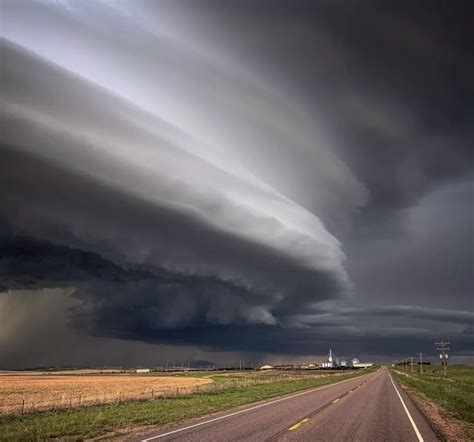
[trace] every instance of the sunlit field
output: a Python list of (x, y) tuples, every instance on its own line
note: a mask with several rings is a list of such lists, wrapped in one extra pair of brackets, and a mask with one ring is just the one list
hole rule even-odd
[(103, 403), (118, 403), (128, 400), (136, 399), (140, 400), (151, 399), (155, 397), (188, 394), (197, 390), (202, 386), (212, 383), (211, 379), (203, 377), (156, 376), (152, 374), (137, 375), (132, 374), (10, 374), (0, 375), (0, 414), (6, 414), (13, 413), (22, 414), (30, 412), (59, 408), (68, 408)]

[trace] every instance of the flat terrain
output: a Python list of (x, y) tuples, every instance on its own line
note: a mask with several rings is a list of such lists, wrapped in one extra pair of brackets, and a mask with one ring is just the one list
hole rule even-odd
[[(188, 395), (144, 401), (134, 401), (92, 406), (84, 408), (53, 411), (29, 414), (23, 416), (13, 415), (0, 417), (0, 441), (21, 440), (33, 440), (55, 438), (71, 440), (79, 440), (103, 435), (114, 436), (126, 435), (138, 428), (150, 428), (176, 424), (185, 420), (210, 414), (279, 396), (326, 385), (348, 379), (365, 375), (368, 371), (359, 371), (330, 374), (326, 373), (286, 372), (273, 372), (193, 373), (193, 376), (212, 378), (212, 384), (202, 386), (198, 391)], [(187, 378), (191, 374), (183, 374), (175, 378)]]
[(149, 399), (155, 396), (188, 393), (206, 384), (212, 383), (212, 379), (201, 377), (155, 376), (151, 374), (140, 375), (128, 374), (117, 374), (101, 375), (88, 373), (78, 374), (44, 374), (21, 373), (23, 374), (8, 374), (0, 375), (0, 414), (28, 412), (44, 410), (54, 408), (83, 406), (92, 404), (118, 402), (133, 399)]
[(387, 369), (383, 368), (375, 372), (321, 388), (299, 393), (262, 404), (241, 409), (233, 412), (202, 419), (129, 439), (133, 441), (169, 440), (184, 441), (208, 440), (217, 441), (243, 440), (248, 441), (351, 441), (434, 441), (438, 440), (426, 421), (401, 388), (391, 378)]
[(413, 374), (410, 370), (406, 371), (398, 369), (394, 373), (398, 380), (411, 389), (424, 395), (427, 399), (436, 403), (446, 412), (448, 418), (451, 416), (460, 421), (468, 438), (474, 439), (474, 366), (457, 365), (448, 367), (448, 379), (444, 379), (442, 367), (438, 366), (425, 366), (423, 376), (419, 372), (417, 368)]

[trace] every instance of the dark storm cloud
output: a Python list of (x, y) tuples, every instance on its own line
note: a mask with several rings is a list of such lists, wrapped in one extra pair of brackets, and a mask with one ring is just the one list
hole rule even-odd
[[(343, 257), (337, 240), (328, 233), (318, 219), (271, 189), (242, 174), (221, 167), (190, 150), (194, 141), (174, 128), (104, 91), (53, 66), (5, 41), (4, 49), (6, 97), (1, 172), (2, 218), (13, 232), (5, 244), (3, 286), (7, 289), (76, 286), (87, 305), (80, 314), (91, 329), (116, 329), (125, 333), (140, 323), (145, 335), (148, 328), (154, 329), (225, 324), (257, 323), (275, 325), (288, 313), (301, 311), (318, 301), (342, 296), (347, 289), (347, 280), (341, 265)], [(84, 250), (93, 251), (125, 266), (146, 269), (151, 274), (145, 275), (122, 268)], [(15, 238), (15, 233), (52, 240), (50, 246)], [(63, 92), (50, 102), (49, 97), (59, 89)], [(133, 155), (132, 162), (120, 155)], [(76, 249), (62, 247), (58, 244), (68, 244)]]
[[(472, 287), (474, 268), (473, 234), (474, 216), (473, 204), (474, 196), (474, 184), (471, 179), (463, 179), (443, 186), (422, 198), (418, 205), (406, 210), (400, 210), (397, 216), (390, 219), (381, 217), (378, 223), (368, 224), (358, 229), (360, 236), (345, 245), (349, 256), (348, 268), (355, 283), (366, 302), (379, 303), (381, 298), (394, 299), (401, 303), (412, 303), (414, 299), (429, 307), (436, 307), (472, 310)], [(351, 260), (351, 256), (359, 256), (359, 260)]]
[[(245, 53), (265, 72), (279, 78), (281, 83), (291, 87), (331, 130), (337, 141), (334, 146), (370, 190), (369, 213), (375, 208), (388, 210), (412, 206), (421, 195), (447, 180), (473, 172), (472, 141), (474, 134), (472, 116), (474, 63), (471, 44), (474, 37), (469, 21), (468, 2), (458, 2), (448, 5), (443, 0), (411, 3), (362, 1), (358, 2), (300, 2), (290, 7), (288, 2), (261, 2), (250, 7), (244, 2), (238, 2), (231, 14), (226, 15), (226, 8), (215, 3), (202, 14), (198, 7), (190, 12), (215, 25), (208, 28), (211, 35), (225, 39)], [(271, 31), (271, 40), (261, 31), (262, 27)], [(249, 27), (251, 37), (239, 31)], [(264, 63), (259, 63), (259, 57), (264, 57)]]
[[(7, 209), (2, 215), (10, 222), (14, 221), (17, 229), (40, 235), (49, 235), (58, 241), (78, 245), (85, 244), (86, 240), (65, 229), (57, 230), (55, 221), (40, 211), (44, 207), (63, 220), (78, 212), (82, 213), (80, 222), (98, 229), (104, 229), (118, 241), (126, 241), (126, 246), (107, 243), (88, 247), (115, 257), (123, 266), (114, 264), (95, 253), (18, 237), (10, 232), (2, 242), (0, 267), (3, 288), (8, 289), (72, 286), (82, 287), (85, 292), (82, 296), (89, 301), (89, 312), (98, 328), (107, 328), (112, 316), (117, 327), (127, 330), (127, 321), (139, 322), (143, 319), (155, 317), (153, 327), (164, 328), (193, 324), (245, 322), (254, 323), (275, 323), (290, 311), (295, 312), (344, 288), (338, 280), (329, 274), (299, 267), (285, 256), (280, 256), (273, 250), (225, 235), (197, 222), (172, 212), (161, 210), (70, 173), (59, 170), (37, 158), (29, 158), (5, 148), (2, 151), (2, 189), (16, 189), (15, 199), (5, 192), (2, 196)], [(226, 264), (238, 269), (253, 283), (250, 287), (213, 276), (209, 278), (184, 271), (172, 272), (156, 265), (159, 257), (154, 255), (159, 246), (194, 250), (198, 257), (221, 268)], [(140, 261), (129, 252), (142, 242), (153, 237), (153, 249)], [(273, 284), (291, 294), (294, 303), (287, 301), (283, 295), (269, 290)], [(263, 275), (272, 273), (279, 268), (279, 275), (266, 287)], [(133, 214), (130, 219), (123, 210), (125, 206)], [(130, 229), (136, 233), (135, 237), (125, 234)], [(27, 213), (21, 213), (26, 202), (28, 206)], [(34, 226), (29, 225), (29, 219), (36, 219)], [(75, 198), (71, 206), (70, 195)], [(228, 249), (233, 253), (226, 257)]]
[(467, 354), (472, 346), (474, 174), (472, 113), (474, 106), (471, 6), (466, 2), (300, 2), (72, 2), (7, 2), (4, 49), (0, 207), (2, 235), (1, 287), (6, 290), (49, 287), (71, 287), (77, 304), (72, 310), (72, 324), (96, 336), (211, 349), (293, 354), (325, 353), (328, 345), (348, 354), (400, 354), (401, 349), (419, 351), (441, 335), (457, 343), (457, 351)]
[[(362, 307), (346, 307), (329, 310), (322, 309), (316, 314), (306, 316), (301, 315), (292, 319), (303, 324), (307, 322), (317, 324), (331, 324), (332, 321), (336, 326), (342, 325), (347, 325), (342, 319), (349, 317), (363, 317), (365, 316), (382, 318), (386, 316), (390, 316), (447, 322), (468, 325), (474, 323), (474, 312), (430, 308), (421, 306), (405, 305), (382, 305), (384, 306)], [(357, 318), (363, 321), (363, 318)]]

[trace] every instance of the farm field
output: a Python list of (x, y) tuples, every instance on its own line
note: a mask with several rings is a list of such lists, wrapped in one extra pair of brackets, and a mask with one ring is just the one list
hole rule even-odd
[(211, 378), (189, 376), (185, 377), (172, 376), (124, 374), (110, 374), (104, 375), (87, 373), (79, 374), (69, 374), (22, 373), (20, 374), (6, 374), (0, 375), (0, 414), (19, 414), (56, 408), (68, 408), (103, 403), (115, 403), (133, 399), (150, 399), (154, 397), (191, 393), (202, 386), (213, 382)]
[(310, 371), (227, 371), (223, 372), (209, 371), (200, 371), (165, 373), (137, 374), (133, 372), (124, 373), (117, 370), (102, 371), (96, 370), (66, 370), (68, 371), (8, 372), (0, 373), (0, 414), (24, 414), (40, 411), (88, 406), (97, 404), (118, 403), (133, 400), (147, 400), (160, 397), (173, 397), (201, 391), (215, 391), (238, 386), (245, 386), (314, 377), (339, 376), (344, 372), (332, 373), (326, 370)]
[[(177, 381), (197, 377), (213, 381), (190, 393), (156, 400), (116, 402), (86, 407), (26, 414), (22, 416), (12, 414), (0, 416), (0, 441), (21, 440), (41, 440), (55, 438), (63, 440), (80, 440), (108, 434), (110, 439), (132, 433), (137, 427), (142, 429), (149, 426), (158, 427), (175, 423), (188, 419), (233, 408), (242, 405), (310, 388), (318, 387), (361, 375), (375, 370), (350, 371), (333, 373), (323, 372), (231, 372), (222, 373), (206, 372), (181, 374), (171, 377)], [(142, 376), (149, 379), (154, 376)]]
[[(44, 374), (51, 375), (67, 375), (65, 374), (73, 375), (96, 374), (116, 374), (125, 373), (128, 371), (119, 369), (104, 368), (102, 369), (80, 369), (42, 370), (24, 370), (18, 371), (4, 370), (0, 371), (0, 376), (7, 375), (27, 376)], [(128, 373), (136, 373), (130, 371)]]

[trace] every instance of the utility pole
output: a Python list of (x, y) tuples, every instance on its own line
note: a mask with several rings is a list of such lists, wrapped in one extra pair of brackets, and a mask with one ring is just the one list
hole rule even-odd
[(419, 355), (420, 365), (420, 375), (424, 374), (423, 373), (423, 361), (422, 359), (423, 353), (419, 352), (418, 355)]
[(411, 372), (413, 374), (414, 371), (413, 366), (413, 357), (410, 357)]
[(448, 345), (451, 343), (447, 342), (444, 342), (442, 339), (441, 341), (434, 344), (437, 346), (437, 350), (441, 352), (439, 355), (440, 358), (443, 366), (444, 372), (444, 377), (447, 378), (447, 364), (448, 356), (447, 352), (449, 349)]

